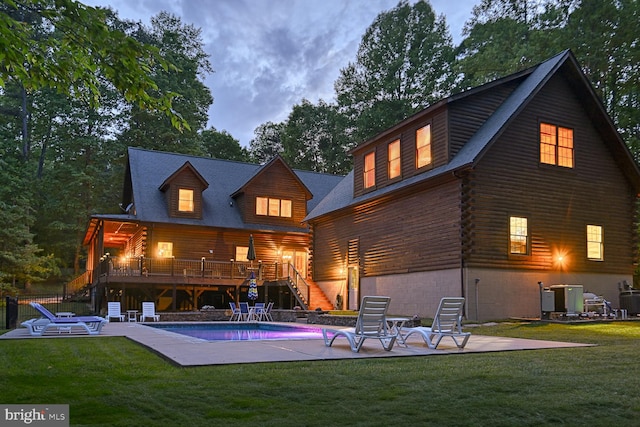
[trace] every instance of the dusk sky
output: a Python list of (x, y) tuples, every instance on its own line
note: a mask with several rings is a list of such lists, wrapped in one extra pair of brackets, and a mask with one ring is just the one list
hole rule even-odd
[[(330, 103), (334, 100), (333, 84), (339, 76), (340, 69), (355, 61), (358, 47), (364, 33), (379, 13), (394, 8), (399, 0), (80, 0), (87, 5), (109, 7), (116, 11), (121, 19), (140, 21), (148, 26), (151, 18), (163, 10), (179, 16), (184, 24), (191, 24), (201, 29), (205, 48), (214, 71), (204, 79), (214, 98), (214, 102), (209, 111), (209, 127), (213, 126), (219, 131), (226, 130), (246, 148), (254, 135), (254, 130), (264, 122), (284, 122), (294, 105), (300, 103), (303, 98), (315, 103), (321, 98)], [(472, 8), (480, 0), (429, 0), (437, 15), (444, 14), (455, 44), (460, 42), (463, 25), (470, 18)]]

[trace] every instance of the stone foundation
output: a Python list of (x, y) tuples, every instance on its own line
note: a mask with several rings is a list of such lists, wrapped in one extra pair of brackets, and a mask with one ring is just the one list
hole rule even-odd
[[(324, 325), (354, 327), (358, 316), (330, 315), (324, 312), (297, 310), (272, 310), (271, 312), (274, 322), (293, 322)], [(199, 311), (169, 312), (159, 312), (160, 320), (164, 322), (193, 322), (216, 321), (228, 321), (231, 315), (231, 311), (223, 309), (204, 309)], [(420, 319), (416, 318), (405, 323), (406, 327), (420, 326)]]

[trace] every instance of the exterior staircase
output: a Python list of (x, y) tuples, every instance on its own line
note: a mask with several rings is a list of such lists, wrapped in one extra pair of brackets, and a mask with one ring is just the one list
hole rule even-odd
[(318, 308), (324, 311), (333, 310), (334, 306), (333, 304), (327, 297), (318, 285), (310, 281), (307, 282), (309, 286), (310, 298), (310, 305), (309, 310), (314, 310)]

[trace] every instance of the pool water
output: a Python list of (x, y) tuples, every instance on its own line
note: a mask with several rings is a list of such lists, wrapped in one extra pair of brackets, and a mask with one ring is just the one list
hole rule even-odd
[(155, 328), (209, 341), (245, 341), (268, 340), (289, 340), (322, 339), (322, 330), (319, 328), (310, 327), (299, 325), (278, 325), (262, 323), (248, 323), (230, 322), (228, 323), (209, 323), (163, 324), (146, 324)]

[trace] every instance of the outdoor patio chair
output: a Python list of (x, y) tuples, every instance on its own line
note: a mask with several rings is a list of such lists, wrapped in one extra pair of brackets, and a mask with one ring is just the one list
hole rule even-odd
[(273, 322), (273, 318), (271, 312), (274, 304), (273, 302), (269, 302), (264, 310), (263, 315), (263, 320)]
[(252, 318), (251, 320), (261, 321), (263, 319), (265, 308), (265, 304), (261, 302), (257, 302), (254, 306), (250, 311), (250, 315)]
[(247, 302), (241, 302), (239, 303), (240, 311), (240, 315), (238, 319), (236, 320), (241, 321), (248, 321), (250, 312), (249, 306)]
[(365, 296), (362, 301), (360, 311), (357, 319), (355, 328), (347, 329), (328, 329), (326, 328), (322, 330), (325, 344), (329, 348), (336, 338), (343, 335), (348, 341), (353, 352), (359, 352), (365, 340), (369, 338), (374, 338), (379, 340), (386, 351), (390, 351), (395, 343), (397, 337), (397, 333), (391, 331), (386, 320), (386, 315), (390, 301), (390, 297), (382, 296)]
[(32, 336), (41, 336), (49, 331), (53, 331), (59, 334), (63, 332), (68, 333), (86, 333), (92, 335), (98, 335), (103, 327), (107, 322), (104, 318), (96, 316), (57, 317), (42, 305), (34, 301), (29, 304), (43, 316), (38, 319), (32, 319), (22, 322), (21, 326), (26, 327)]
[(442, 338), (447, 336), (452, 338), (458, 348), (463, 349), (465, 346), (471, 334), (467, 332), (462, 332), (462, 317), (465, 298), (461, 297), (446, 297), (441, 299), (431, 327), (402, 328), (400, 332), (405, 340), (412, 334), (420, 334), (430, 349), (436, 349)]
[(121, 303), (119, 302), (108, 302), (108, 313), (106, 317), (107, 321), (110, 321), (111, 318), (117, 318), (122, 322), (124, 322), (126, 316), (122, 313), (121, 308)]
[(154, 321), (159, 321), (159, 315), (155, 313), (155, 303), (153, 302), (142, 302), (142, 313), (140, 316), (140, 322), (144, 322), (146, 318), (150, 318)]
[(229, 321), (234, 321), (234, 320), (238, 321), (240, 320), (241, 312), (234, 302), (229, 302), (230, 307), (232, 313), (229, 319)]

